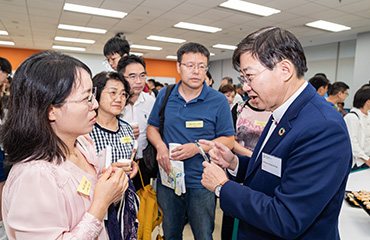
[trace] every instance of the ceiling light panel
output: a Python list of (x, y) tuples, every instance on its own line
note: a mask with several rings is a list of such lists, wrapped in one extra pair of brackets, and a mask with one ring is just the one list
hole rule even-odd
[(65, 3), (64, 8), (64, 10), (69, 11), (77, 12), (82, 13), (95, 15), (100, 16), (110, 17), (115, 18), (120, 18), (120, 19), (124, 18), (127, 14), (127, 13), (119, 11), (110, 10), (106, 9), (92, 7), (80, 5), (75, 4)]
[(160, 47), (149, 46), (141, 45), (136, 45), (134, 44), (129, 46), (132, 48), (135, 48), (149, 50), (154, 50), (158, 51), (163, 49)]
[(74, 38), (62, 37), (56, 36), (55, 39), (56, 41), (60, 41), (71, 42), (79, 43), (94, 44), (95, 42), (94, 40), (84, 39)]
[(64, 50), (80, 51), (82, 52), (87, 50), (84, 48), (77, 47), (61, 46), (57, 45), (53, 45), (52, 47), (53, 49)]
[(151, 35), (147, 37), (148, 40), (152, 40), (165, 42), (176, 43), (183, 43), (187, 41), (183, 39), (182, 39), (166, 37)]
[(227, 0), (229, 1), (220, 4), (219, 6), (235, 10), (253, 14), (261, 16), (269, 16), (281, 12), (280, 10), (264, 6), (239, 0)]
[(222, 31), (222, 29), (220, 28), (209, 26), (196, 24), (184, 22), (180, 22), (176, 24), (175, 23), (174, 27), (186, 29), (198, 31), (214, 33), (217, 32)]
[(352, 29), (350, 27), (334, 23), (322, 20), (318, 20), (318, 21), (311, 22), (306, 24), (306, 26), (307, 26), (324, 30), (334, 32), (338, 32)]
[(72, 25), (60, 24), (58, 25), (58, 29), (68, 30), (75, 31), (85, 32), (101, 34), (104, 34), (108, 31), (104, 29), (93, 28), (87, 27), (76, 26)]
[(177, 60), (177, 56), (169, 55), (165, 57), (168, 59), (172, 59)]
[(212, 46), (213, 48), (217, 48), (230, 50), (234, 50), (238, 47), (231, 45), (221, 44), (217, 44)]
[(0, 45), (15, 45), (15, 43), (11, 41), (0, 41)]
[(4, 30), (0, 30), (0, 35), (8, 35), (8, 32)]
[(135, 52), (130, 52), (130, 55), (142, 56), (145, 54), (141, 53)]

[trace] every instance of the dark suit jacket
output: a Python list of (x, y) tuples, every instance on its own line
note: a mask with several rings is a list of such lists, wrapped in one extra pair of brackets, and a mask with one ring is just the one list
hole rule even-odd
[[(267, 125), (250, 160), (246, 157), (240, 157), (238, 174), (235, 181), (229, 181), (221, 187), (220, 204), (224, 212), (240, 219), (238, 239), (249, 239), (253, 240), (264, 239), (328, 239), (332, 240), (339, 239), (338, 226), (338, 217), (342, 204), (346, 182), (350, 170), (352, 157), (350, 140), (343, 118), (326, 102), (324, 98), (318, 95), (312, 86), (308, 85), (289, 107), (276, 127), (257, 159), (256, 157), (270, 127), (271, 120)], [(281, 159), (281, 178), (261, 169), (262, 152)], [(241, 181), (243, 185), (236, 183)]]

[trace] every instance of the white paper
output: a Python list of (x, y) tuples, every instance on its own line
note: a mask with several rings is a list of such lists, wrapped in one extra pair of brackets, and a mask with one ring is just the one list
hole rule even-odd
[(182, 194), (186, 193), (185, 178), (184, 167), (184, 163), (181, 161), (174, 161), (170, 160), (171, 164), (171, 171), (168, 175), (160, 165), (159, 166), (159, 170), (160, 172), (162, 185), (163, 185), (172, 189), (174, 189), (176, 195), (180, 196)]

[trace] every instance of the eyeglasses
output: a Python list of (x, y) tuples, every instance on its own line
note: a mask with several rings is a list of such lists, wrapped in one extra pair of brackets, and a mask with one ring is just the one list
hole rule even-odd
[(268, 69), (266, 67), (265, 69), (256, 74), (247, 74), (243, 71), (245, 70), (240, 70), (240, 75), (241, 73), (242, 77), (238, 77), (239, 82), (242, 84), (251, 84), (252, 80), (253, 80), (262, 73)]
[(209, 68), (210, 67), (203, 64), (195, 65), (197, 64), (189, 63), (180, 63), (180, 65), (182, 65), (186, 66), (186, 67), (189, 71), (192, 70), (198, 69), (198, 70), (203, 72), (208, 71)]
[(120, 99), (127, 99), (129, 96), (129, 94), (125, 92), (120, 92), (120, 93), (116, 91), (112, 90), (110, 91), (102, 91), (102, 93), (106, 93), (110, 95), (109, 96), (113, 99), (117, 99), (117, 97), (120, 97)]
[(83, 103), (85, 104), (86, 102), (89, 107), (89, 110), (92, 110), (93, 108), (93, 100), (96, 99), (96, 93), (97, 89), (98, 88), (94, 87), (93, 86), (91, 95), (87, 97), (82, 100), (65, 100), (64, 103)]
[(136, 80), (137, 79), (142, 80), (146, 80), (147, 75), (146, 73), (142, 73), (138, 75), (131, 74), (133, 75), (125, 76), (124, 76), (127, 80), (132, 81)]

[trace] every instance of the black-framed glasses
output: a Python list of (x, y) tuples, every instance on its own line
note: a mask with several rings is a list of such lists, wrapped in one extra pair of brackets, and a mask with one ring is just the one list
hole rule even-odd
[(135, 79), (146, 80), (147, 75), (146, 73), (142, 73), (138, 75), (132, 74), (128, 76), (124, 76), (127, 80), (132, 81), (137, 80)]
[(204, 64), (199, 64), (197, 65), (193, 63), (180, 63), (180, 65), (184, 65), (189, 71), (192, 70), (198, 69), (198, 70), (203, 72), (208, 71), (209, 68), (210, 67)]
[(96, 97), (97, 87), (93, 87), (92, 90), (92, 94), (87, 97), (81, 100), (65, 100), (64, 103), (83, 103), (85, 104), (86, 102), (89, 107), (89, 110), (92, 110), (93, 106), (93, 100), (97, 98)]
[(104, 93), (110, 94), (108, 95), (113, 99), (117, 99), (115, 98), (120, 97), (120, 99), (127, 99), (129, 96), (129, 94), (123, 91), (124, 92), (120, 92), (113, 90), (109, 90), (111, 91), (101, 91)]
[(266, 67), (265, 69), (256, 74), (246, 74), (244, 70), (240, 70), (241, 77), (240, 75), (238, 78), (239, 82), (242, 84), (251, 84), (252, 80), (254, 79), (262, 73), (268, 69)]

